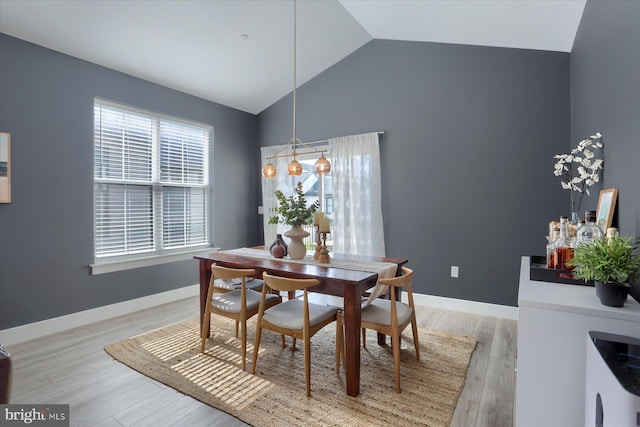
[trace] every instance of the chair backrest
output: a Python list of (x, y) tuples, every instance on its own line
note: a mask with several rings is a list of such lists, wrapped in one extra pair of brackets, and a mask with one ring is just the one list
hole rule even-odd
[(263, 274), (263, 279), (266, 285), (270, 288), (279, 291), (288, 291), (302, 290), (306, 291), (309, 287), (317, 286), (320, 282), (316, 279), (295, 279), (271, 275), (265, 272)]
[(407, 292), (408, 302), (412, 310), (415, 310), (412, 292), (412, 288), (413, 270), (404, 266), (401, 269), (402, 275), (391, 278), (384, 279), (380, 279), (379, 282), (390, 287), (391, 303), (391, 323), (395, 328), (398, 323), (396, 302), (398, 303), (394, 289), (394, 287), (406, 289)]
[(380, 278), (379, 282), (390, 287), (398, 287), (406, 289), (411, 290), (413, 275), (413, 270), (407, 267), (403, 266), (401, 269), (402, 275), (391, 278), (381, 279)]
[(253, 269), (241, 269), (229, 268), (212, 264), (211, 268), (212, 274), (211, 281), (213, 282), (216, 278), (224, 280), (230, 280), (240, 278), (244, 278), (252, 275), (257, 272)]

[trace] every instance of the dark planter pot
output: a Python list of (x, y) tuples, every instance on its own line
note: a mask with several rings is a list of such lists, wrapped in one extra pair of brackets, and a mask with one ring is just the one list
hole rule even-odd
[(605, 284), (601, 282), (595, 281), (596, 293), (602, 304), (607, 306), (616, 307), (622, 307), (626, 300), (629, 292), (629, 288), (625, 286), (616, 284)]

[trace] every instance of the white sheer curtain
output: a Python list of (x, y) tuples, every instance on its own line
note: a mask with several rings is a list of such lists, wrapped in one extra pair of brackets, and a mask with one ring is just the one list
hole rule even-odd
[[(286, 195), (292, 194), (297, 183), (296, 177), (292, 177), (287, 174), (286, 169), (287, 164), (290, 159), (284, 158), (277, 158), (271, 160), (278, 170), (276, 177), (268, 179), (262, 178), (263, 213), (264, 237), (264, 244), (269, 245), (274, 242), (277, 234), (281, 234), (289, 228), (288, 226), (281, 224), (276, 225), (268, 224), (270, 217), (276, 214), (275, 210), (278, 206), (278, 202), (274, 194), (276, 190), (280, 190)], [(275, 146), (261, 147), (261, 167), (267, 164), (266, 158), (273, 155), (285, 146), (281, 145)]]
[(333, 183), (333, 230), (334, 252), (358, 255), (385, 256), (384, 236), (381, 203), (381, 185), (380, 162), (378, 133), (369, 133), (330, 139)]

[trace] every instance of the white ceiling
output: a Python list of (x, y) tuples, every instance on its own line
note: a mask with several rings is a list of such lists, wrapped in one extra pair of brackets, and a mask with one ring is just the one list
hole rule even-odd
[[(293, 89), (293, 1), (276, 0), (0, 0), (0, 32), (79, 58), (215, 102), (255, 114), (261, 112)], [(297, 82), (299, 86), (314, 77), (374, 38), (479, 45), (570, 52), (586, 0), (390, 0), (299, 0), (297, 7)]]

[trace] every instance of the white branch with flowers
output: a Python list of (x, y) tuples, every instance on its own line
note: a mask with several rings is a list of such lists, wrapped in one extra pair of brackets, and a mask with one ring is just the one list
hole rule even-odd
[[(599, 149), (603, 147), (601, 133), (598, 132), (587, 139), (580, 141), (577, 147), (571, 150), (570, 154), (563, 154), (555, 155), (554, 158), (558, 160), (555, 165), (554, 175), (562, 178), (561, 184), (562, 188), (571, 191), (571, 211), (579, 214), (580, 207), (582, 198), (584, 194), (590, 195), (589, 188), (599, 182), (600, 178), (600, 171), (603, 167), (603, 160), (595, 157), (594, 149)], [(577, 193), (577, 207), (574, 193)]]

